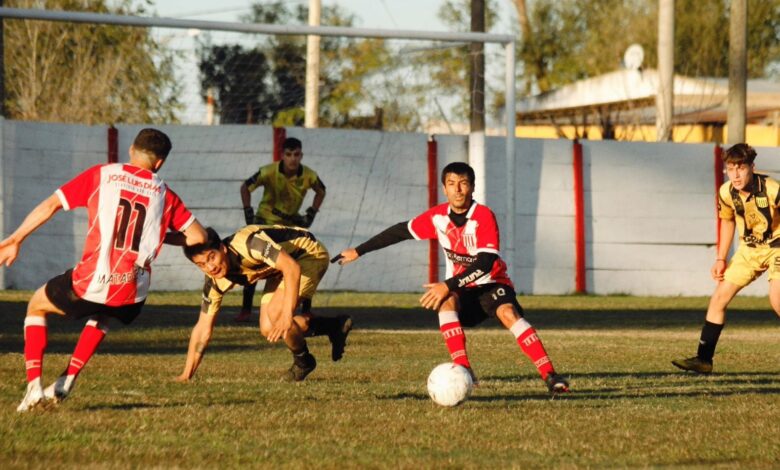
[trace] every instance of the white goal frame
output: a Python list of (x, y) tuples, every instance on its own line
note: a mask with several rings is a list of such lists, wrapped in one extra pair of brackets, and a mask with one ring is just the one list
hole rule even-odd
[[(138, 27), (155, 27), (266, 34), (271, 35), (303, 35), (418, 40), (430, 40), (446, 42), (496, 43), (505, 45), (505, 87), (506, 99), (505, 112), (506, 144), (505, 148), (506, 182), (506, 218), (503, 257), (510, 266), (510, 277), (513, 273), (515, 220), (515, 193), (514, 189), (515, 171), (515, 105), (516, 101), (515, 54), (515, 39), (514, 35), (470, 32), (442, 32), (407, 30), (390, 30), (325, 26), (258, 24), (165, 18), (34, 9), (28, 9), (0, 7), (0, 19), (5, 18), (131, 26)], [(470, 133), (469, 162), (475, 171), (475, 199), (484, 202), (486, 185), (484, 131)]]

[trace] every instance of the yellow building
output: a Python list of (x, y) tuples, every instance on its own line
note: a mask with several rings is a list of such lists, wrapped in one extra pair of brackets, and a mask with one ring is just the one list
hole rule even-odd
[[(656, 141), (655, 114), (655, 99), (658, 87), (658, 75), (655, 70), (625, 69), (580, 81), (552, 91), (518, 101), (516, 136), (529, 138), (608, 139), (628, 141)], [(727, 137), (726, 121), (728, 100), (728, 79), (710, 78), (694, 78), (676, 75), (674, 79), (674, 94), (673, 141), (695, 143), (708, 142), (725, 144)], [(780, 146), (780, 84), (767, 80), (748, 80), (747, 89), (746, 141), (755, 146)]]

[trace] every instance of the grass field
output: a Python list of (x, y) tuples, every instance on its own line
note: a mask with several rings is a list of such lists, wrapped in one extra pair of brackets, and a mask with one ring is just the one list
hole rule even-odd
[[(448, 359), (435, 316), (416, 307), (417, 295), (327, 293), (315, 299), (318, 313), (328, 315), (348, 313), (356, 320), (344, 360), (330, 363), (327, 339), (311, 338), (309, 347), (319, 360), (318, 368), (304, 383), (288, 384), (277, 379), (292, 360), (284, 348), (261, 340), (255, 327), (231, 324), (240, 298), (230, 296), (195, 382), (181, 385), (171, 380), (182, 370), (189, 333), (197, 317), (199, 293), (152, 295), (142, 316), (130, 328), (114, 325), (99, 351), (81, 375), (73, 396), (57, 408), (18, 415), (14, 410), (24, 391), (22, 323), (28, 292), (0, 292), (0, 423), (0, 468), (222, 468), (255, 467), (296, 468), (586, 468), (591, 467), (780, 468), (780, 324), (764, 299), (738, 298), (724, 330), (711, 376), (688, 375), (672, 368), (670, 359), (694, 354), (706, 303), (704, 298), (568, 297), (528, 297), (520, 299), (559, 370), (570, 378), (573, 393), (551, 400), (540, 378), (509, 335), (493, 320), (467, 332), (470, 355), (481, 384), (467, 403), (452, 409), (439, 408), (428, 399), (424, 383), (430, 368)], [(83, 324), (52, 318), (44, 374), (47, 384), (63, 369)]]

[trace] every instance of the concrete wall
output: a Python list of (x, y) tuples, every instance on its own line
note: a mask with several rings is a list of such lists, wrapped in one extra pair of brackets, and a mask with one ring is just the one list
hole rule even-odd
[[(663, 144), (587, 141), (583, 142), (587, 285), (589, 292), (646, 295), (708, 295), (715, 286), (708, 273), (715, 256), (715, 224), (713, 146), (708, 144)], [(311, 230), (334, 254), (349, 246), (355, 246), (391, 224), (407, 220), (427, 208), (427, 135), (415, 134), (292, 128), (287, 133), (304, 141), (304, 163), (317, 170), (327, 187), (327, 198)], [(514, 256), (509, 262), (519, 292), (531, 294), (560, 294), (574, 291), (574, 211), (572, 142), (559, 140), (517, 139), (516, 144)], [(242, 181), (272, 159), (272, 128), (261, 126), (161, 126), (173, 139), (174, 149), (161, 174), (171, 188), (179, 194), (198, 219), (226, 235), (243, 224), (239, 188)], [(2, 233), (10, 234), (34, 206), (79, 171), (106, 161), (107, 131), (105, 126), (80, 126), (4, 121), (2, 128)], [(428, 243), (408, 241), (371, 254), (346, 267), (333, 265), (320, 286), (325, 289), (383, 291), (419, 291), (427, 278)], [(85, 210), (59, 214), (27, 240), (15, 266), (3, 270), (5, 287), (34, 289), (54, 275), (74, 265), (80, 255), (85, 226)], [(198, 289), (203, 276), (173, 246), (164, 248), (154, 267), (153, 288), (161, 290)], [(486, 203), (496, 212), (504, 237), (507, 201), (503, 138), (487, 137)], [(438, 136), (439, 171), (449, 162), (467, 160), (467, 140), (462, 136)], [(757, 169), (780, 174), (780, 148), (760, 148)], [(120, 161), (127, 161), (127, 149), (141, 126), (119, 126)], [(766, 295), (765, 281), (759, 280), (745, 291), (749, 295)], [(260, 191), (253, 193), (253, 203), (259, 202)], [(304, 207), (312, 202), (310, 193)]]

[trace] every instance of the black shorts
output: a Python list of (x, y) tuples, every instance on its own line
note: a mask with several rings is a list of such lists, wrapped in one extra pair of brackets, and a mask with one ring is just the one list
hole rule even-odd
[(523, 310), (516, 298), (516, 294), (513, 288), (507, 285), (494, 283), (456, 291), (459, 301), (459, 310), (458, 315), (461, 325), (468, 327), (476, 326), (490, 316), (495, 317), (498, 307), (505, 304), (511, 304), (515, 306), (519, 315), (523, 316)]
[(72, 268), (62, 274), (50, 279), (45, 286), (45, 293), (51, 303), (64, 312), (67, 317), (79, 319), (96, 315), (103, 315), (118, 319), (124, 324), (130, 324), (140, 313), (145, 301), (133, 304), (121, 306), (109, 306), (80, 298), (72, 289)]

